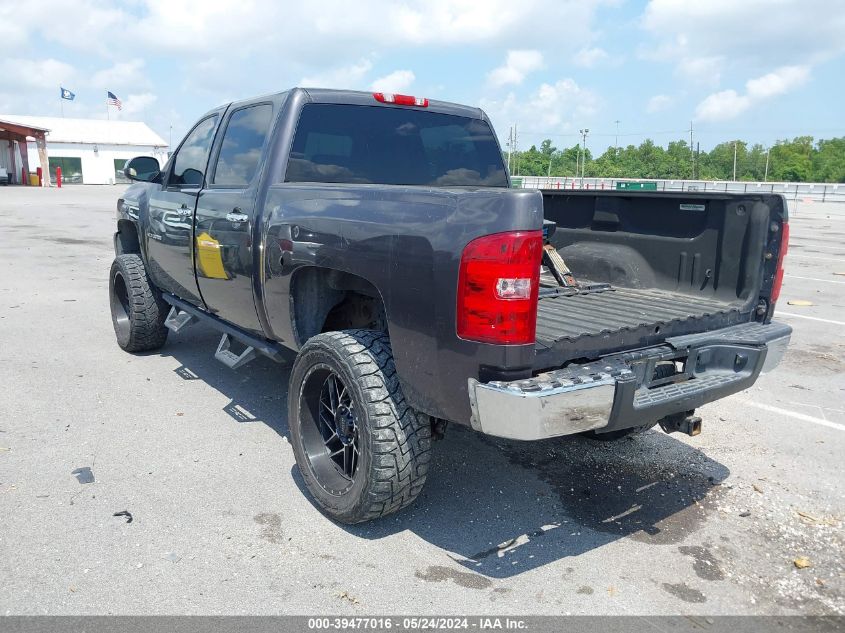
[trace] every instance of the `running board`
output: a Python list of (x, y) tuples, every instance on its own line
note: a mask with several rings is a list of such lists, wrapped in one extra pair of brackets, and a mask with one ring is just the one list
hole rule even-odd
[(232, 337), (227, 333), (223, 333), (215, 354), (215, 358), (222, 363), (231, 369), (235, 370), (245, 365), (256, 358), (256, 351), (254, 347), (248, 345), (239, 355), (231, 351)]
[(175, 306), (171, 306), (170, 312), (165, 320), (164, 325), (173, 332), (177, 333), (192, 324), (198, 321), (197, 317), (185, 311), (181, 311)]
[[(262, 354), (279, 363), (291, 362), (297, 354), (280, 344), (243, 330), (169, 293), (163, 293), (162, 298), (173, 307), (166, 321), (173, 317), (173, 325), (179, 329), (183, 329), (191, 323), (202, 322), (219, 331), (223, 335), (215, 353), (215, 357), (229, 367), (237, 369), (254, 358), (256, 354)], [(231, 341), (237, 341), (248, 349), (239, 355), (234, 353), (231, 349)], [(179, 331), (168, 325), (173, 332)]]

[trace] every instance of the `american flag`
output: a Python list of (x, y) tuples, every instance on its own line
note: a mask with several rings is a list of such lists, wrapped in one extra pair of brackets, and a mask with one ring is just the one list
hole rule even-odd
[(107, 93), (108, 99), (107, 104), (115, 106), (119, 109), (117, 110), (122, 110), (122, 103), (120, 99), (112, 92), (108, 91)]

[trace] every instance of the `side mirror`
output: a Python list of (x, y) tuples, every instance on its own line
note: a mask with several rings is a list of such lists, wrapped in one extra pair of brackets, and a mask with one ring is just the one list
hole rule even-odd
[(125, 165), (123, 171), (124, 175), (129, 179), (135, 181), (152, 182), (156, 179), (160, 172), (160, 166), (157, 159), (147, 156), (141, 156), (130, 159)]

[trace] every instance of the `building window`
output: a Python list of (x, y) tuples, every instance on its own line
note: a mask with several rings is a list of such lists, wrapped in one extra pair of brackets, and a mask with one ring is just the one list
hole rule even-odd
[(131, 181), (124, 175), (123, 170), (126, 163), (128, 159), (113, 159), (115, 175), (114, 180), (115, 183), (130, 183)]
[(54, 183), (56, 180), (56, 168), (61, 167), (63, 183), (74, 184), (83, 184), (83, 178), (81, 164), (81, 158), (77, 157), (61, 157), (49, 156), (49, 164), (50, 174)]

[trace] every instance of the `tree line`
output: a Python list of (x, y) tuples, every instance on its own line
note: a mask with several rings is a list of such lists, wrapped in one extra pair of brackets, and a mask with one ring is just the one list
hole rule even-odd
[(551, 140), (544, 140), (538, 149), (534, 144), (526, 151), (513, 152), (509, 158), (512, 175), (572, 177), (581, 176), (582, 164), (585, 177), (664, 179), (732, 180), (734, 176), (734, 154), (736, 149), (736, 180), (751, 181), (802, 182), (845, 182), (845, 137), (814, 141), (812, 136), (803, 136), (788, 140), (781, 140), (768, 149), (759, 143), (751, 145), (741, 140), (729, 141), (718, 144), (710, 151), (693, 151), (685, 140), (672, 141), (665, 148), (646, 138), (639, 146), (611, 147), (595, 159), (588, 148), (584, 153), (579, 145), (563, 149), (554, 148)]

